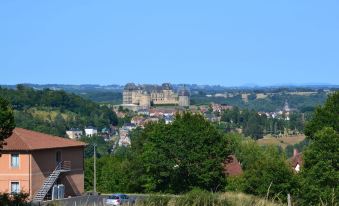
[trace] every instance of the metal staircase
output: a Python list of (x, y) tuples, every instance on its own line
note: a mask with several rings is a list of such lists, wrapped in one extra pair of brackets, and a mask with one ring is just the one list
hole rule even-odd
[(55, 169), (48, 177), (44, 182), (42, 187), (38, 190), (33, 199), (34, 202), (39, 202), (43, 201), (46, 195), (54, 184), (57, 179), (60, 175), (61, 173), (70, 171), (71, 169), (71, 162), (69, 161), (62, 161), (58, 163)]

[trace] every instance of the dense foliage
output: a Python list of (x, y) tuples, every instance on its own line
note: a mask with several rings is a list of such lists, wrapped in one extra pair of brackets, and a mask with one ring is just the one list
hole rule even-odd
[(339, 179), (339, 105), (339, 92), (336, 92), (329, 97), (324, 106), (317, 108), (314, 117), (307, 125), (306, 129), (307, 137), (310, 141), (310, 145), (305, 151), (303, 156), (304, 160), (304, 164), (300, 176), (300, 189), (298, 192), (298, 200), (301, 205), (314, 205), (321, 204), (334, 205), (337, 203), (339, 195), (339, 189), (338, 185)]
[(3, 140), (10, 136), (12, 133), (12, 131), (15, 127), (15, 125), (13, 113), (12, 109), (9, 104), (6, 100), (0, 97), (0, 150), (2, 145)]
[(94, 144), (96, 147), (96, 153), (97, 157), (105, 156), (110, 154), (111, 153), (110, 149), (111, 150), (113, 143), (111, 142), (106, 142), (103, 137), (99, 136), (92, 136), (90, 137), (84, 136), (80, 138), (80, 141), (87, 143), (87, 145), (84, 152), (85, 158), (88, 158), (93, 157), (94, 153)]
[[(120, 191), (147, 192), (156, 192), (179, 193), (188, 191), (195, 187), (202, 188), (211, 191), (215, 191), (223, 189), (224, 176), (222, 172), (222, 163), (228, 153), (225, 139), (212, 124), (205, 120), (203, 116), (184, 113), (185, 114), (176, 116), (175, 121), (171, 124), (166, 125), (164, 122), (160, 122), (147, 125), (144, 130), (136, 130), (132, 136), (132, 148), (128, 151), (117, 151), (113, 157), (104, 157), (98, 160), (107, 162), (101, 167), (98, 162), (98, 174), (105, 175), (102, 184), (103, 191), (112, 191), (107, 188), (114, 188)], [(124, 187), (119, 187), (116, 183), (120, 181), (124, 181)], [(109, 172), (110, 167), (114, 167), (114, 171)], [(88, 180), (87, 186), (91, 185), (89, 177)], [(88, 160), (87, 165), (92, 160)], [(126, 169), (128, 165), (130, 169)], [(105, 165), (110, 164), (111, 166)]]
[(179, 193), (184, 192), (196, 187), (214, 191), (218, 190), (223, 178), (221, 163), (227, 155), (225, 149), (226, 143), (223, 137), (203, 116), (186, 113), (182, 115), (177, 115), (173, 123), (167, 125), (163, 122), (152, 124), (145, 128), (141, 135), (142, 147), (138, 152), (141, 152), (137, 157), (142, 166), (142, 172), (139, 174), (142, 180), (142, 186), (145, 191), (157, 191), (175, 193)]
[(244, 174), (236, 177), (229, 177), (228, 179), (226, 189), (233, 191), (239, 191), (261, 196), (278, 197), (283, 200), (284, 200), (286, 196), (293, 189), (293, 173), (291, 168), (287, 163), (284, 155), (279, 151), (277, 147), (264, 147), (260, 146), (254, 141), (249, 139), (243, 140), (238, 135), (231, 135), (231, 140), (233, 143), (233, 150), (238, 159), (242, 164)]
[(294, 150), (295, 149), (299, 152), (303, 152), (305, 148), (309, 145), (309, 141), (308, 139), (304, 139), (304, 140), (300, 142), (293, 145), (287, 145), (286, 149), (285, 147), (286, 156), (289, 158), (293, 156)]
[(314, 139), (314, 136), (316, 132), (320, 130), (324, 127), (331, 127), (337, 132), (339, 132), (339, 91), (329, 96), (329, 97), (323, 106), (319, 107), (317, 107), (316, 111), (315, 109), (314, 118), (309, 121), (305, 129), (305, 133), (309, 139)]
[(27, 206), (31, 205), (28, 198), (29, 196), (29, 194), (25, 193), (16, 193), (12, 194), (6, 193), (0, 193), (0, 205), (3, 206)]
[(78, 95), (86, 99), (88, 99), (92, 101), (102, 103), (117, 104), (121, 104), (122, 102), (122, 94), (121, 92), (101, 91), (87, 91), (85, 92), (77, 92)]
[(321, 105), (326, 101), (327, 95), (324, 91), (320, 91), (310, 95), (299, 95), (288, 93), (286, 90), (288, 90), (283, 88), (281, 92), (276, 91), (276, 93), (263, 93), (269, 96), (265, 98), (259, 99), (256, 98), (256, 93), (264, 91), (243, 91), (243, 93), (249, 93), (248, 102), (243, 102), (240, 92), (242, 91), (236, 91), (232, 93), (232, 97), (225, 98), (223, 97), (206, 97), (206, 94), (202, 92), (191, 96), (191, 100), (192, 104), (200, 105), (204, 104), (208, 104), (211, 102), (236, 106), (243, 109), (253, 109), (257, 111), (262, 111), (273, 112), (277, 110), (282, 109), (285, 101), (287, 100), (291, 108), (295, 108), (302, 112), (308, 112), (313, 110), (317, 105)]
[[(216, 126), (205, 120), (202, 116), (186, 113), (176, 117), (175, 121), (168, 125), (162, 122), (147, 125), (144, 129), (137, 129), (132, 132), (132, 147), (119, 150), (111, 156), (105, 156), (98, 159), (98, 187), (101, 192), (138, 192), (142, 193), (149, 192), (184, 193), (196, 188), (205, 189), (209, 191), (221, 190), (243, 192), (259, 196), (286, 201), (286, 195), (290, 193), (294, 202), (300, 205), (317, 205), (323, 203), (330, 205), (335, 205), (338, 195), (338, 188), (337, 183), (339, 179), (338, 170), (339, 138), (338, 131), (331, 126), (336, 119), (327, 119), (320, 130), (318, 130), (304, 142), (299, 145), (306, 148), (303, 154), (304, 163), (300, 174), (294, 172), (285, 155), (278, 147), (259, 146), (254, 140), (248, 139), (237, 133), (221, 133)], [(228, 154), (235, 154), (242, 166), (243, 174), (231, 177), (225, 177), (222, 173), (221, 164)], [(92, 187), (93, 172), (93, 159), (86, 159), (86, 187), (89, 191)], [(337, 103), (331, 98), (336, 98), (336, 94), (331, 96), (325, 106), (318, 109), (326, 113), (326, 108), (336, 108)], [(318, 112), (311, 121), (317, 121), (318, 116), (324, 115)], [(337, 110), (330, 111), (338, 114)], [(310, 132), (314, 128), (307, 128)], [(312, 122), (307, 126), (312, 127)]]
[(224, 127), (226, 131), (233, 131), (238, 128), (241, 128), (245, 136), (249, 136), (254, 139), (258, 139), (263, 138), (263, 136), (267, 134), (271, 134), (275, 135), (284, 134), (287, 129), (295, 133), (302, 133), (304, 129), (304, 124), (301, 113), (295, 112), (289, 115), (290, 120), (285, 120), (285, 116), (278, 117), (274, 118), (270, 118), (263, 114), (259, 115), (257, 111), (245, 109), (241, 111), (237, 106), (232, 109), (223, 111), (221, 114), (221, 121), (226, 124)]
[(304, 152), (304, 164), (300, 179), (299, 201), (304, 205), (315, 205), (321, 202), (331, 205), (338, 201), (339, 193), (339, 188), (338, 184), (339, 180), (339, 133), (328, 127), (326, 127), (317, 132), (314, 136), (316, 138)]
[(65, 130), (71, 128), (83, 128), (87, 126), (94, 126), (100, 128), (109, 127), (110, 124), (117, 125), (117, 118), (115, 113), (110, 109), (104, 106), (101, 106), (89, 100), (86, 100), (74, 94), (69, 94), (63, 91), (56, 91), (47, 89), (41, 90), (37, 90), (19, 85), (18, 85), (16, 90), (0, 88), (0, 96), (8, 100), (13, 105), (15, 119), (17, 126), (56, 135), (62, 136), (65, 134)]

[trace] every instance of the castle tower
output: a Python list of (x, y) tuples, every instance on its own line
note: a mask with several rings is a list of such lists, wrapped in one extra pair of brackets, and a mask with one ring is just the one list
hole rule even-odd
[(137, 88), (135, 84), (133, 83), (129, 83), (125, 85), (123, 93), (123, 104), (132, 104), (133, 100), (132, 97), (133, 93), (136, 89)]
[(178, 105), (181, 107), (185, 107), (190, 106), (190, 95), (189, 91), (185, 88), (185, 86), (180, 90), (179, 90), (178, 94), (179, 98)]
[(146, 91), (144, 91), (141, 96), (139, 105), (144, 108), (147, 109), (150, 107), (151, 99), (151, 98), (150, 94)]

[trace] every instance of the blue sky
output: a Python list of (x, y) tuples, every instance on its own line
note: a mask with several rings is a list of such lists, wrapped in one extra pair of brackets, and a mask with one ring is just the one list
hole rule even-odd
[(81, 0), (35, 1), (1, 0), (0, 8), (0, 84), (32, 83), (91, 84), (123, 84), (127, 82), (146, 83), (158, 83), (165, 82), (180, 83), (217, 84), (228, 86), (237, 86), (247, 84), (265, 85), (317, 83), (339, 84), (339, 1), (287, 0), (263, 1), (259, 0), (219, 1), (145, 1), (115, 1), (109, 0), (89, 1)]

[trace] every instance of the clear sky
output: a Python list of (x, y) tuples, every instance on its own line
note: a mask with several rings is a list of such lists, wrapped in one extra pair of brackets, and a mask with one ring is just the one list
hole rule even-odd
[(228, 86), (236, 86), (248, 84), (264, 85), (316, 83), (339, 84), (339, 0), (269, 0), (265, 1), (257, 0), (222, 0), (218, 1), (158, 0), (153, 1), (141, 0), (125, 0), (121, 1), (107, 0), (84, 1), (66, 0), (47, 1), (43, 0), (0, 0), (0, 84), (34, 83), (89, 84), (123, 84), (127, 82), (150, 83), (170, 82), (175, 83), (216, 84)]

